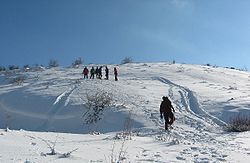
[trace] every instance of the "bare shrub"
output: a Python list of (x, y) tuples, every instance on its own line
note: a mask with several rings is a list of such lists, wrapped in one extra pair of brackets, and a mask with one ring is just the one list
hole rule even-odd
[(43, 65), (35, 64), (34, 64), (32, 68), (32, 71), (44, 71), (45, 69)]
[[(125, 148), (125, 145), (128, 140), (131, 140), (132, 132), (132, 115), (130, 111), (124, 122), (123, 131), (121, 133), (117, 133), (115, 137), (113, 138), (115, 139), (113, 144), (112, 147), (110, 158), (110, 162), (113, 163), (120, 163), (126, 160), (127, 148)], [(116, 142), (118, 141), (121, 140), (120, 146), (116, 151)]]
[(235, 86), (229, 86), (228, 90), (237, 90), (237, 87)]
[(69, 152), (64, 153), (59, 157), (62, 158), (69, 158), (73, 152), (77, 151), (79, 149), (77, 148)]
[(10, 80), (10, 84), (15, 84), (20, 85), (24, 82), (25, 78), (25, 76), (21, 75), (16, 77), (15, 77)]
[(72, 63), (72, 67), (77, 68), (81, 65), (82, 65), (83, 62), (80, 56), (79, 58), (78, 58)]
[(113, 101), (112, 94), (109, 93), (104, 91), (98, 90), (98, 91), (86, 94), (86, 105), (88, 109), (84, 114), (83, 117), (86, 124), (91, 124), (95, 123), (101, 119), (101, 115), (103, 114), (104, 109), (112, 104), (112, 99)]
[(132, 63), (133, 61), (134, 60), (130, 57), (126, 57), (121, 61), (121, 65), (122, 64)]
[(23, 66), (23, 70), (25, 71), (29, 71), (30, 70), (30, 66), (27, 64)]
[(50, 152), (45, 154), (46, 153), (41, 153), (42, 156), (53, 155), (60, 155), (59, 158), (69, 158), (73, 152), (77, 151), (79, 149), (77, 148), (71, 151), (65, 153), (59, 154), (61, 153), (56, 152), (55, 147), (58, 139), (58, 135), (57, 135), (55, 140), (54, 142), (40, 138), (43, 142), (45, 142), (48, 147), (50, 150)]
[(51, 59), (48, 64), (49, 68), (58, 67), (59, 65), (57, 61), (53, 59)]
[(239, 70), (244, 71), (246, 71), (247, 73), (248, 69), (247, 66), (245, 66), (241, 69)]
[(48, 140), (40, 139), (43, 141), (44, 141), (50, 150), (50, 153), (45, 154), (48, 155), (56, 155), (57, 154), (55, 148), (58, 138), (58, 134), (54, 142), (52, 142)]
[(127, 118), (125, 119), (123, 132), (123, 136), (128, 138), (131, 139), (132, 129), (133, 122), (132, 117), (132, 115), (130, 111), (129, 114)]
[(2, 71), (6, 71), (6, 68), (4, 66), (0, 66), (0, 73)]
[(238, 114), (234, 116), (231, 118), (230, 119), (229, 124), (227, 126), (227, 131), (233, 132), (237, 132), (250, 131), (250, 115), (243, 115), (239, 113)]
[(4, 131), (8, 131), (8, 130), (10, 126), (11, 121), (11, 117), (8, 113), (5, 118), (6, 120), (6, 125), (5, 129), (7, 129)]
[(18, 66), (14, 65), (9, 65), (8, 68), (10, 70), (18, 70), (20, 68)]
[[(116, 141), (114, 141), (114, 144), (113, 142), (110, 158), (110, 162), (113, 163), (121, 163), (126, 160), (126, 156), (127, 152), (126, 153), (125, 145), (126, 139), (123, 139), (120, 145), (120, 148), (116, 150)], [(117, 155), (116, 153), (117, 151)]]
[(115, 139), (131, 139), (132, 133), (132, 126), (133, 124), (132, 115), (130, 111), (127, 117), (126, 116), (123, 126), (123, 131), (121, 133), (117, 133)]

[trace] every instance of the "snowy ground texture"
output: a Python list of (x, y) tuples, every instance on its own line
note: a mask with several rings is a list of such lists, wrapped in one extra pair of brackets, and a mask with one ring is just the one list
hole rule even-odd
[[(216, 68), (205, 66), (195, 65), (160, 63), (140, 63), (120, 65), (118, 69), (119, 75), (119, 81), (115, 82), (112, 73), (109, 80), (83, 80), (81, 74), (83, 68), (58, 68), (35, 72), (21, 72), (0, 74), (0, 129), (0, 162), (6, 163), (11, 162), (29, 163), (58, 162), (102, 162), (106, 163), (115, 162), (157, 162), (161, 163), (170, 162), (246, 162), (250, 162), (250, 132), (234, 133), (225, 132), (224, 127), (233, 115), (240, 113), (250, 116), (250, 73), (223, 68)], [(94, 124), (86, 124), (82, 116), (88, 111), (86, 103), (86, 96), (95, 92), (107, 92), (113, 96), (112, 106), (105, 108), (100, 120)], [(176, 120), (171, 131), (164, 131), (163, 122), (160, 118), (159, 109), (162, 96), (168, 96), (172, 101), (176, 111)], [(10, 82), (18, 76), (22, 76), (26, 79), (20, 84)], [(111, 72), (114, 66), (109, 64)], [(6, 125), (9, 129), (6, 132)]]

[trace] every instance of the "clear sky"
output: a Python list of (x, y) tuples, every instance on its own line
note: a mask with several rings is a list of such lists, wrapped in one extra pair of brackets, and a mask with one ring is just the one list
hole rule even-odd
[(250, 69), (250, 0), (0, 0), (0, 65), (7, 66), (13, 64), (21, 66), (25, 64), (42, 64), (47, 65), (50, 59), (54, 59), (58, 60), (59, 64), (65, 66), (70, 65), (76, 58), (81, 57), (87, 63), (120, 63), (125, 56), (131, 56), (135, 62), (146, 62), (169, 61), (175, 60), (180, 63), (203, 64), (210, 63), (208, 64), (223, 66), (234, 66), (240, 68), (246, 67)]

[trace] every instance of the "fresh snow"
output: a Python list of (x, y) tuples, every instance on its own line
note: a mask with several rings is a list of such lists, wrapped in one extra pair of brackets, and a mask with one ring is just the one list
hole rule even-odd
[[(250, 72), (196, 65), (160, 63), (134, 63), (132, 64), (119, 65), (118, 74), (119, 81), (115, 81), (112, 72), (114, 65), (107, 65), (110, 69), (110, 80), (82, 79), (82, 68), (55, 68), (42, 71), (8, 73), (0, 75), (0, 129), (0, 162), (40, 163), (45, 162), (119, 162), (233, 162), (250, 162), (250, 132), (230, 133), (225, 131), (225, 126), (235, 114), (240, 113), (250, 116)], [(88, 111), (86, 95), (100, 91), (112, 94), (113, 99), (110, 107), (105, 108), (101, 120), (94, 124), (86, 124), (83, 119), (83, 115)], [(164, 131), (164, 122), (160, 119), (159, 108), (162, 96), (168, 96), (171, 100), (176, 111), (176, 120), (171, 131)], [(17, 76), (26, 76), (22, 85), (9, 83)], [(55, 149), (55, 155), (50, 155), (51, 151), (50, 147)], [(125, 138), (123, 133), (127, 134)]]

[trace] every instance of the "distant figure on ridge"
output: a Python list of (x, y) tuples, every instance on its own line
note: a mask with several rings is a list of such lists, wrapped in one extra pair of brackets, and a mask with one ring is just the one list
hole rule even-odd
[(97, 65), (95, 72), (97, 80), (98, 79), (99, 73), (99, 69)]
[[(175, 112), (175, 111), (172, 105), (170, 99), (169, 101), (168, 97), (164, 96), (162, 97), (163, 101), (161, 102), (160, 109), (160, 118), (162, 119), (164, 115), (165, 123), (165, 130), (168, 130), (168, 126), (169, 128), (173, 123), (175, 120), (174, 114), (172, 113)], [(172, 111), (173, 109), (173, 112)]]
[(98, 71), (99, 79), (102, 79), (102, 66), (100, 66)]
[(105, 71), (105, 75), (107, 81), (109, 78), (109, 70), (107, 66), (106, 66)]
[(87, 67), (85, 67), (83, 71), (84, 79), (88, 79), (88, 75), (89, 71)]
[(118, 81), (117, 75), (118, 77), (118, 72), (116, 67), (114, 67), (114, 69), (115, 81)]
[(94, 79), (95, 71), (94, 67), (92, 67), (90, 71), (91, 77), (90, 75), (90, 79)]

